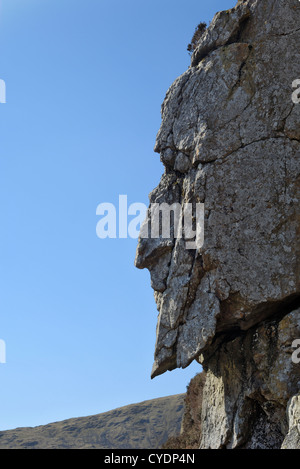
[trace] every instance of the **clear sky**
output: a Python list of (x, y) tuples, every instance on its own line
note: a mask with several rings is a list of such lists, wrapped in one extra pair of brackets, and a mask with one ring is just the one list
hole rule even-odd
[(136, 239), (99, 240), (96, 235), (96, 207), (103, 202), (117, 203), (119, 194), (127, 194), (129, 204), (136, 202), (148, 203), (148, 194), (159, 182), (163, 167), (153, 150), (156, 134), (160, 125), (160, 107), (169, 85), (190, 66), (186, 48), (198, 23), (211, 20), (215, 12), (235, 6), (235, 0), (84, 0), (1, 0), (0, 29), (0, 79), (6, 80), (7, 104), (0, 104), (0, 208), (1, 212), (0, 255), (0, 339), (5, 340), (7, 349), (7, 364), (0, 364), (0, 430), (24, 426), (33, 426), (68, 418), (94, 414), (143, 400), (184, 392), (189, 381), (201, 368), (195, 363), (185, 370), (178, 370), (150, 380), (154, 349), (157, 313), (148, 271), (140, 271), (134, 267)]

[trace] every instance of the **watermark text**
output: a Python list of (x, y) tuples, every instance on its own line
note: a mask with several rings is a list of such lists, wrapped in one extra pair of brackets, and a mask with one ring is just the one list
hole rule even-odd
[[(204, 204), (200, 203), (175, 203), (171, 204), (163, 203), (152, 203), (148, 209), (144, 203), (134, 203), (128, 206), (127, 195), (120, 195), (118, 210), (113, 203), (103, 203), (99, 204), (96, 210), (96, 215), (101, 217), (96, 226), (96, 233), (99, 239), (104, 239), (109, 238), (114, 239), (118, 238), (123, 239), (129, 238), (136, 239), (139, 237), (142, 239), (184, 239), (186, 243), (186, 249), (200, 249), (204, 243)], [(130, 221), (129, 222), (129, 217), (133, 217)]]
[(292, 348), (296, 348), (292, 355), (292, 362), (295, 364), (299, 364), (300, 362), (300, 339), (295, 339), (292, 344)]
[(6, 102), (6, 84), (4, 80), (2, 79), (0, 79), (0, 103), (5, 104)]
[(0, 339), (0, 364), (5, 364), (6, 362), (6, 344), (4, 340)]
[(296, 88), (294, 92), (292, 94), (292, 100), (294, 104), (299, 104), (300, 102), (300, 79), (295, 79), (292, 84), (292, 88)]

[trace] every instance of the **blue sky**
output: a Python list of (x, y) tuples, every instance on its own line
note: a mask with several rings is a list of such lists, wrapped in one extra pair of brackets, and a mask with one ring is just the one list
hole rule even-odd
[(153, 150), (156, 134), (160, 125), (160, 107), (169, 85), (190, 66), (186, 48), (198, 23), (211, 20), (215, 12), (234, 6), (235, 1), (165, 0), (84, 0), (1, 0), (0, 27), (0, 79), (6, 80), (7, 104), (0, 104), (0, 206), (1, 212), (0, 255), (0, 339), (6, 340), (7, 364), (0, 364), (0, 430), (24, 426), (33, 426), (63, 419), (93, 414), (143, 400), (184, 392), (189, 381), (201, 368), (195, 363), (185, 370), (176, 370), (150, 381), (154, 350), (157, 313), (148, 271), (139, 271), (134, 266), (136, 239), (99, 239), (96, 235), (96, 208), (102, 201), (117, 204), (119, 194), (127, 194), (129, 204), (136, 202), (148, 203), (148, 194), (159, 182), (163, 167)]

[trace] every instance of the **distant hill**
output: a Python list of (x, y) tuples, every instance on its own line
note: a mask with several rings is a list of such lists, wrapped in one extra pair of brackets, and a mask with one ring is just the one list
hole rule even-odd
[(74, 449), (101, 449), (153, 449), (160, 448), (170, 436), (179, 434), (183, 415), (185, 394), (179, 394), (130, 405), (96, 415), (86, 417), (74, 418), (37, 427), (26, 427), (0, 432), (0, 449), (53, 449), (57, 448)]

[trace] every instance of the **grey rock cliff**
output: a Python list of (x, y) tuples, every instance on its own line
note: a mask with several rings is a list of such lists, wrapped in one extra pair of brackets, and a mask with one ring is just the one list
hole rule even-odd
[(299, 446), (299, 427), (295, 420), (299, 412), (300, 366), (292, 362), (292, 342), (300, 336), (300, 106), (292, 101), (292, 83), (300, 77), (300, 3), (295, 0), (248, 0), (239, 2), (234, 9), (217, 13), (193, 54), (190, 68), (174, 82), (168, 91), (162, 107), (162, 124), (157, 136), (155, 150), (160, 154), (165, 170), (159, 185), (150, 195), (150, 203), (205, 203), (205, 241), (201, 250), (187, 250), (184, 239), (139, 239), (135, 266), (149, 269), (159, 314), (158, 318), (153, 377), (177, 367), (186, 367), (196, 358), (208, 373), (203, 398), (201, 448), (271, 448)]

